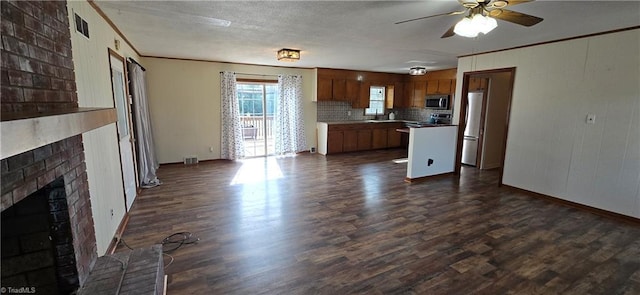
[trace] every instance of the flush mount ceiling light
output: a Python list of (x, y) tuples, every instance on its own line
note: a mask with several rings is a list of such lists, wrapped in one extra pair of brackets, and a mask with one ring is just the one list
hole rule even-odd
[(472, 38), (475, 37), (480, 33), (487, 34), (492, 30), (497, 27), (497, 21), (493, 18), (477, 13), (464, 18), (455, 25), (454, 29), (454, 33), (460, 36)]
[(420, 67), (416, 66), (417, 67), (411, 67), (409, 70), (409, 74), (412, 75), (425, 75), (427, 72), (425, 68), (424, 67)]
[(280, 61), (296, 61), (300, 59), (300, 50), (291, 49), (283, 48), (277, 52), (277, 59)]

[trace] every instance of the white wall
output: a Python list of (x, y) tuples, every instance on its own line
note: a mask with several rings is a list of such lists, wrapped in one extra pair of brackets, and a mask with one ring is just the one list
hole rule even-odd
[[(640, 217), (640, 76), (640, 30), (636, 29), (621, 32), (462, 58), (458, 62), (458, 80), (461, 81), (464, 72), (511, 67), (516, 67), (503, 181), (508, 185), (631, 216)], [(596, 114), (595, 124), (586, 124), (586, 114)], [(456, 93), (460, 96), (462, 83), (458, 83)], [(455, 111), (454, 122), (459, 122), (459, 113)]]
[[(455, 149), (451, 148), (456, 146), (457, 126), (444, 126), (442, 127), (414, 128), (409, 128), (408, 160), (406, 178), (412, 179), (448, 173), (453, 172), (455, 165)], [(432, 159), (432, 163), (428, 162)]]
[[(315, 146), (316, 138), (316, 103), (312, 102), (314, 91), (313, 84), (316, 77), (313, 69), (306, 69), (260, 66), (243, 65), (237, 64), (157, 58), (143, 58), (142, 62), (147, 70), (149, 105), (156, 151), (160, 163), (171, 163), (182, 162), (185, 156), (197, 156), (199, 160), (220, 159), (221, 117), (220, 71), (233, 71), (239, 73), (270, 75), (286, 74), (303, 76), (303, 81), (305, 128), (308, 147)], [(263, 78), (258, 76), (242, 76), (238, 77), (258, 79)]]
[[(71, 30), (72, 51), (75, 70), (79, 107), (114, 107), (111, 84), (108, 48), (113, 48), (114, 39), (121, 39), (121, 49), (117, 52), (124, 57), (132, 57), (138, 59), (137, 55), (115, 32), (93, 8), (86, 1), (69, 1), (67, 5)], [(125, 213), (125, 203), (116, 128), (115, 123), (83, 134), (83, 139), (93, 217), (94, 221), (98, 253), (100, 256), (105, 253)], [(88, 22), (90, 38), (86, 38), (75, 31), (74, 11)]]
[(490, 169), (500, 167), (501, 163), (502, 152), (504, 144), (505, 123), (507, 118), (508, 104), (511, 92), (510, 81), (510, 73), (495, 73), (489, 75), (490, 79), (487, 97), (487, 103), (485, 119), (485, 129), (483, 143), (482, 154), (480, 164), (480, 169)]

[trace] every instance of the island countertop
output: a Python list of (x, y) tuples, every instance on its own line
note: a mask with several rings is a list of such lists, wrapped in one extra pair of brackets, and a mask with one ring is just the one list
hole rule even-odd
[(418, 121), (402, 120), (352, 120), (348, 121), (319, 121), (316, 123), (323, 123), (329, 125), (334, 125), (351, 124), (355, 124), (376, 123), (415, 123), (413, 124), (418, 123)]

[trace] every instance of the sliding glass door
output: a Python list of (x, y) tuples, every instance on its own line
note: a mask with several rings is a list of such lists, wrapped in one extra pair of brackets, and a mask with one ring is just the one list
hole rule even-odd
[(244, 82), (238, 81), (237, 86), (237, 95), (239, 104), (242, 132), (246, 157), (255, 157), (271, 155), (275, 153), (272, 128), (274, 119), (275, 109), (275, 100), (278, 94), (278, 84), (274, 82)]

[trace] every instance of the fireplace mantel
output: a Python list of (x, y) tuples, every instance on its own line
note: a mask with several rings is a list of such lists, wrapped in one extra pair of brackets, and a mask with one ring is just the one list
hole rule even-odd
[(117, 117), (115, 108), (77, 108), (66, 110), (58, 110), (36, 113), (2, 113), (0, 125), (1, 139), (0, 158), (4, 159), (49, 144), (116, 122)]

